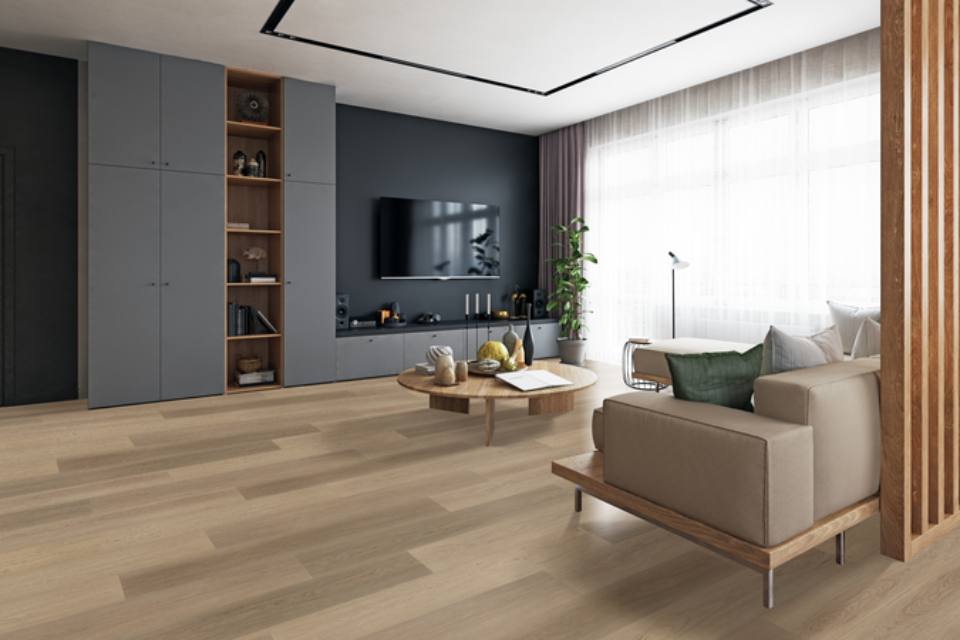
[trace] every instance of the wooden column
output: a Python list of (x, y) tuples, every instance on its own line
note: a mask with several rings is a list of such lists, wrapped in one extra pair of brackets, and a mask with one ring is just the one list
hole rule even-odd
[(905, 561), (959, 523), (960, 473), (958, 407), (960, 375), (958, 369), (958, 284), (957, 227), (958, 161), (958, 20), (956, 0), (883, 0), (882, 5), (882, 350), (882, 444), (881, 489), (882, 550), (886, 555)]

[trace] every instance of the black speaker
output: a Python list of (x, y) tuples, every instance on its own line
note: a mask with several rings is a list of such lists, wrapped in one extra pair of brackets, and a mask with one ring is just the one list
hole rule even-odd
[(547, 292), (542, 289), (534, 289), (532, 292), (532, 312), (531, 310), (532, 319), (543, 319), (548, 317), (546, 306), (547, 304)]
[(349, 294), (338, 293), (336, 296), (336, 329), (345, 329), (349, 328), (349, 311), (350, 299)]

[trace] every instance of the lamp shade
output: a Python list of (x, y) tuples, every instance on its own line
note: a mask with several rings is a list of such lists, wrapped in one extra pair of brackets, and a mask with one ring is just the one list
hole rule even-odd
[(684, 269), (690, 266), (690, 263), (682, 260), (675, 254), (671, 250), (668, 253), (671, 259), (671, 268), (675, 270)]

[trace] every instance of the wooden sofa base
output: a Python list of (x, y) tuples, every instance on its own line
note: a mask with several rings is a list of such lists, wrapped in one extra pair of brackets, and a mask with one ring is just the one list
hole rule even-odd
[(709, 549), (714, 552), (764, 574), (764, 604), (771, 608), (773, 604), (773, 569), (833, 538), (837, 540), (837, 563), (843, 564), (844, 532), (867, 519), (879, 511), (879, 498), (875, 495), (818, 521), (809, 529), (782, 543), (771, 547), (765, 547), (746, 541), (606, 483), (603, 472), (603, 453), (591, 452), (552, 462), (552, 473), (576, 484), (575, 509), (579, 511), (581, 504), (580, 491), (584, 492), (598, 499)]

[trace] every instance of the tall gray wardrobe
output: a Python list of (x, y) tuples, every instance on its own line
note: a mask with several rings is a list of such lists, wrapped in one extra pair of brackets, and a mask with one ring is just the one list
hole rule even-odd
[[(88, 401), (91, 408), (224, 393), (225, 385), (225, 147), (225, 69), (219, 65), (91, 42), (88, 53), (89, 94)], [(286, 79), (284, 114), (289, 123), (284, 132), (285, 199), (284, 282), (284, 380), (287, 385), (332, 381), (335, 373), (334, 276), (335, 235), (334, 88)]]

